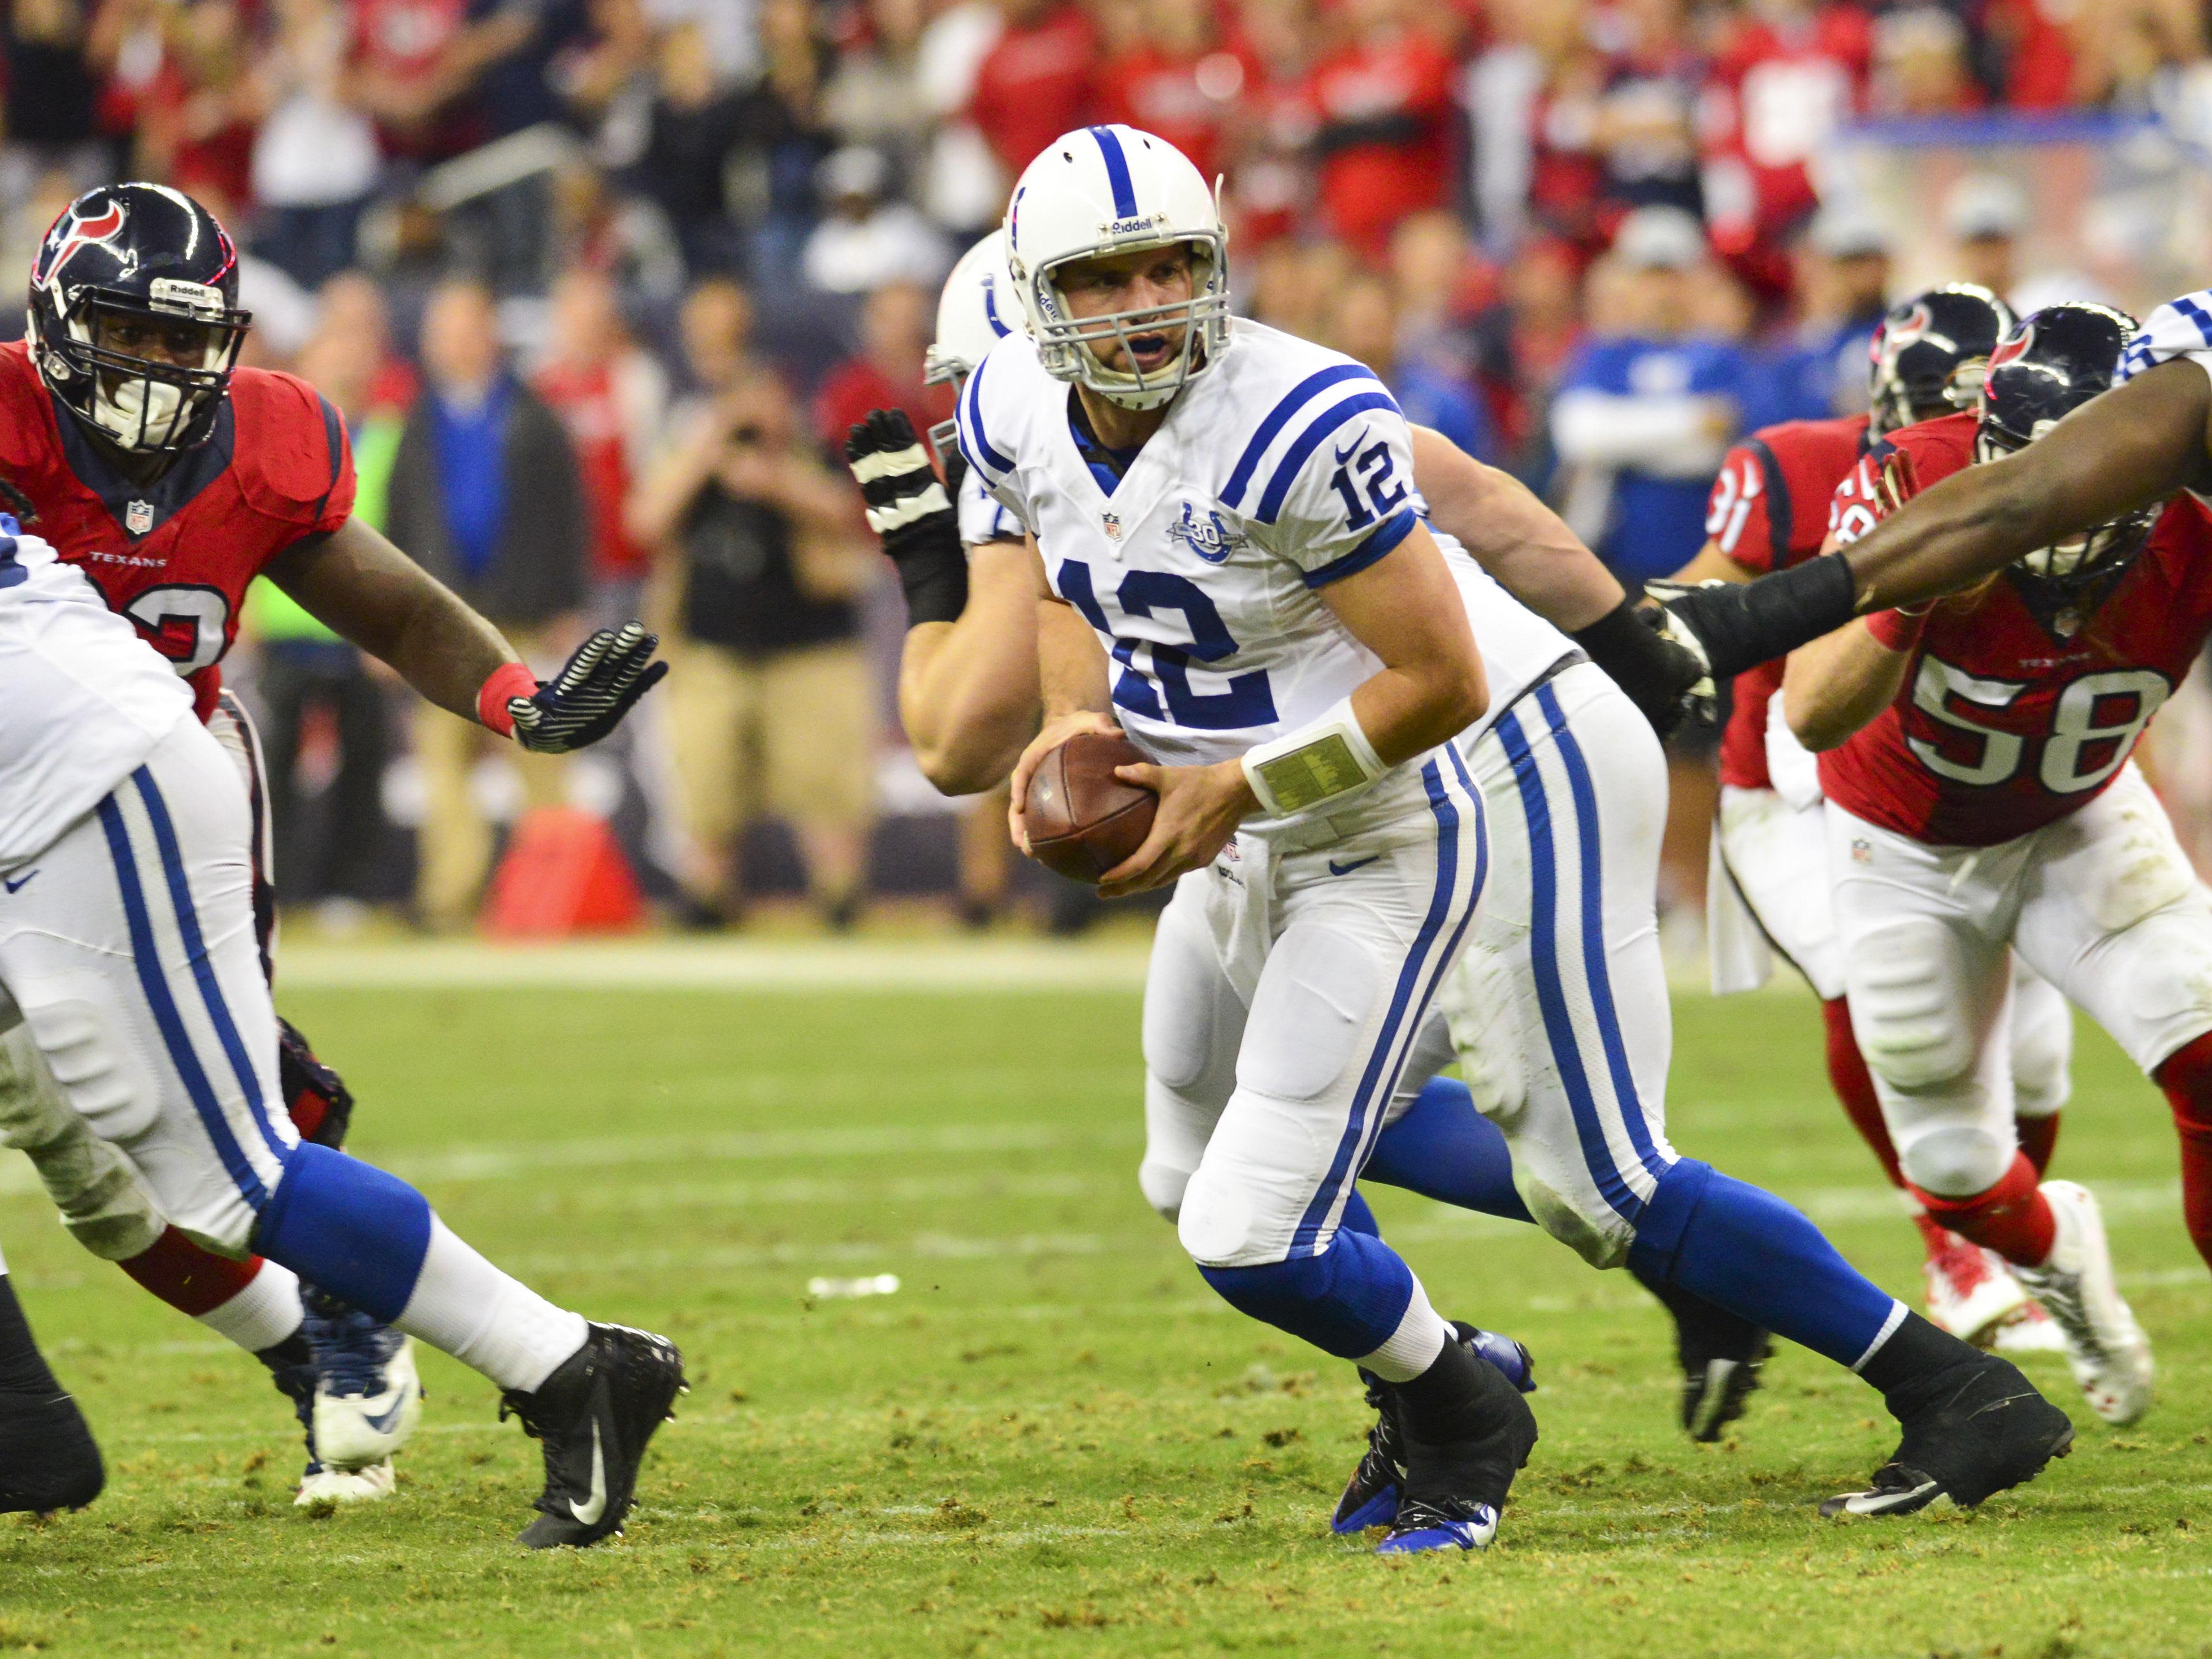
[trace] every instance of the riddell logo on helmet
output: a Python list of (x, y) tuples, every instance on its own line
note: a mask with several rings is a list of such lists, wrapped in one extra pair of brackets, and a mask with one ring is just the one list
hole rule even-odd
[(1103, 234), (1115, 235), (1152, 229), (1158, 222), (1158, 216), (1149, 216), (1115, 220), (1101, 225)]

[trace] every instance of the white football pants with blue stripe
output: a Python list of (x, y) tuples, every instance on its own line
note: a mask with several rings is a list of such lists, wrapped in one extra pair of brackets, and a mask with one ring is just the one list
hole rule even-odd
[[(1208, 869), (1182, 877), (1159, 927), (1147, 988), (1143, 1033), (1148, 1073), (1148, 1120), (1172, 1117), (1183, 1144), (1202, 1126), (1204, 1144), (1193, 1168), (1168, 1172), (1148, 1158), (1144, 1180), (1156, 1204), (1176, 1215), (1182, 1244), (1225, 1296), (1254, 1312), (1222, 1272), (1312, 1263), (1328, 1255), (1438, 986), (1462, 950), (1485, 878), (1481, 805), (1457, 757), (1444, 750), (1421, 768), (1420, 787), (1407, 800), (1368, 804), (1335, 820), (1270, 835), (1240, 834)], [(1345, 1358), (1369, 1358), (1384, 1375), (1415, 1376), (1434, 1358), (1443, 1328), (1417, 1286), (1367, 1319), (1357, 1310), (1360, 1261), (1340, 1251), (1330, 1311), (1312, 1310), (1274, 1321)], [(1402, 1325), (1406, 1353), (1392, 1349)]]
[(1602, 671), (1586, 662), (1566, 668), (1517, 701), (1474, 745), (1469, 762), (1487, 806), (1492, 860), (1489, 886), (1465, 957), (1438, 996), (1477, 1107), (1504, 1130), (1513, 1157), (1515, 1183), (1539, 1224), (1601, 1267), (1621, 1265), (1659, 1177), (1678, 1158), (1666, 1139), (1664, 1098), (1671, 1049), (1671, 1014), (1655, 913), (1658, 851), (1668, 806), (1664, 754), (1647, 722)]
[(279, 1181), (297, 1135), (273, 1088), (277, 1035), (253, 924), (250, 812), (233, 763), (215, 738), (188, 719), (97, 808), (9, 878), (13, 890), (0, 897), (0, 972), (70, 1103), (100, 1138), (124, 1150), (170, 1221), (211, 1249), (243, 1255), (258, 1213)]
[(545, 1302), (454, 1237), (405, 1183), (328, 1148), (302, 1146), (277, 1097), (277, 1029), (254, 925), (251, 811), (233, 762), (216, 738), (187, 714), (112, 793), (32, 859), (9, 871), (0, 899), (0, 977), (70, 1103), (99, 1137), (122, 1150), (168, 1220), (214, 1251), (240, 1256), (252, 1248), (514, 1389), (533, 1389), (586, 1340), (584, 1321)]

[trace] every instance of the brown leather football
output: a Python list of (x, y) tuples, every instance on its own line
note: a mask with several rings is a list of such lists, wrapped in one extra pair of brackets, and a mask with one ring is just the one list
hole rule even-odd
[(1048, 751), (1030, 778), (1023, 809), (1031, 856), (1061, 875), (1093, 884), (1141, 846), (1152, 824), (1158, 798), (1155, 792), (1127, 782), (1115, 776), (1115, 766), (1143, 763), (1146, 757), (1125, 737), (1084, 732)]

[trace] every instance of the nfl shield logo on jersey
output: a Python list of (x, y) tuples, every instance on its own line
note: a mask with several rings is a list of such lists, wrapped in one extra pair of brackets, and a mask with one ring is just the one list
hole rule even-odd
[(1121, 521), (1117, 514), (1109, 512), (1102, 514), (1102, 526), (1105, 535), (1110, 540), (1120, 541), (1122, 532)]
[(154, 512), (152, 504), (142, 500), (134, 500), (127, 504), (125, 518), (125, 529), (133, 536), (144, 536), (153, 527)]

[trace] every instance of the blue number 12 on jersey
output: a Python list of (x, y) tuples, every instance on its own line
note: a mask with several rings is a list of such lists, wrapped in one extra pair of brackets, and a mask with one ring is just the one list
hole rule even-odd
[[(1204, 694), (1193, 689), (1188, 678), (1190, 662), (1212, 663), (1234, 655), (1238, 648), (1211, 599), (1189, 579), (1170, 572), (1138, 568), (1127, 573), (1114, 597), (1124, 615), (1150, 618), (1169, 611), (1180, 612), (1193, 638), (1189, 647), (1122, 638), (1116, 635), (1094, 590), (1091, 565), (1082, 561), (1062, 560), (1059, 567), (1059, 592), (1098, 633), (1115, 638), (1111, 654), (1121, 666), (1112, 690), (1113, 703), (1138, 715), (1200, 730), (1230, 730), (1271, 725), (1278, 719), (1267, 674), (1263, 670), (1231, 676), (1222, 691)], [(1149, 653), (1150, 671), (1137, 666), (1135, 653), (1141, 647)]]

